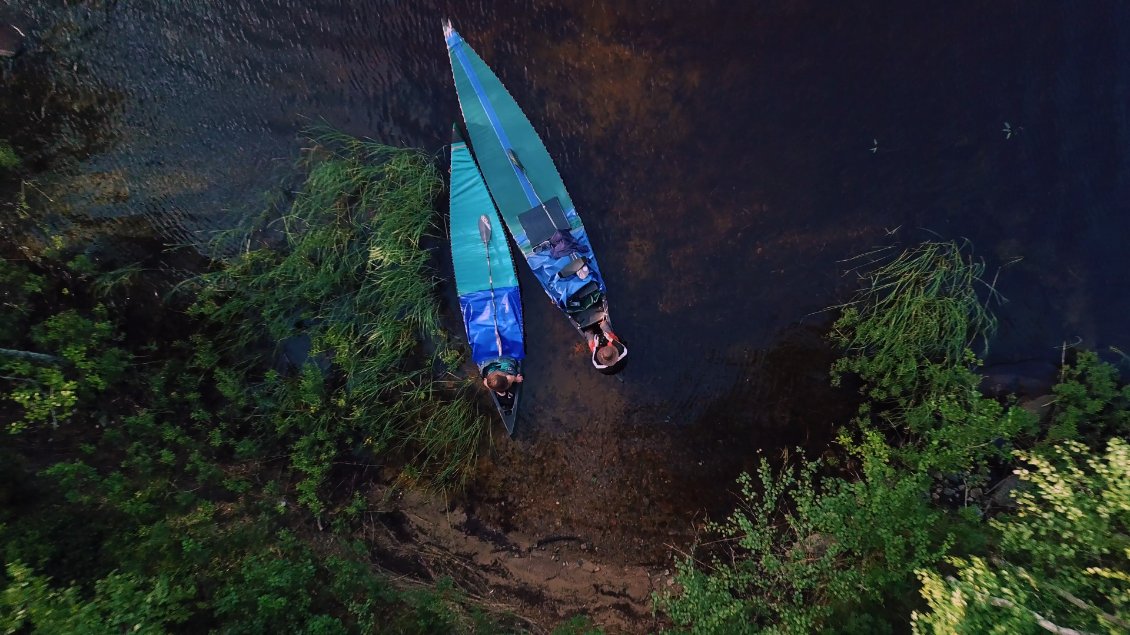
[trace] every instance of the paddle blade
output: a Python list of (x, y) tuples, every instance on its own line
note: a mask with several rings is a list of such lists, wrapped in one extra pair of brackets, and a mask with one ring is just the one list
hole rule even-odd
[(490, 241), (492, 233), (492, 229), (491, 222), (488, 216), (484, 214), (480, 216), (478, 227), (481, 239), (484, 245), (488, 245)]

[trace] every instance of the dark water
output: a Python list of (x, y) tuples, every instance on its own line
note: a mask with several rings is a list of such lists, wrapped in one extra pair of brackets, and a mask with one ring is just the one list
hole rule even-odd
[(1130, 236), (1130, 5), (1123, 3), (955, 2), (926, 7), (920, 3), (736, 2), (382, 2), (375, 0), (81, 2), (7, 1), (43, 49), (16, 63), (63, 69), (90, 95), (83, 113), (97, 119), (96, 136), (72, 170), (75, 179), (94, 179), (105, 192), (73, 203), (95, 217), (151, 228), (167, 241), (194, 244), (254, 209), (294, 162), (298, 130), (320, 120), (351, 133), (440, 152), (457, 109), (439, 23), (446, 16), (496, 71), (541, 132), (587, 224), (609, 286), (615, 324), (634, 352), (623, 384), (589, 370), (572, 331), (525, 276), (530, 379), (516, 442), (495, 442), (494, 459), (479, 486), (489, 516), (530, 529), (602, 533), (612, 544), (627, 534), (607, 527), (617, 515), (643, 523), (651, 541), (682, 532), (695, 509), (713, 506), (709, 494), (757, 455), (802, 443), (817, 449), (846, 411), (825, 388), (828, 354), (819, 341), (820, 310), (844, 300), (856, 283), (843, 260), (877, 245), (967, 237), (992, 267), (1023, 258), (1002, 272), (997, 287), (1007, 298), (990, 361), (1055, 360), (1064, 340), (1092, 347), (1127, 344), (1124, 323), (1130, 304), (1125, 243)]

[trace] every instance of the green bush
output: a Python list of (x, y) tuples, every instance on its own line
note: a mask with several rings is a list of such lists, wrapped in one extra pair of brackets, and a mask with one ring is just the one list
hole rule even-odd
[[(497, 632), (498, 626), (447, 583), (406, 589), (377, 573), (367, 554), (332, 532), (314, 533), (308, 513), (290, 502), (298, 499), (320, 515), (330, 514), (321, 485), (337, 464), (403, 454), (411, 468), (437, 483), (456, 484), (471, 466), (482, 423), (467, 402), (451, 402), (458, 389), (434, 360), (454, 358), (442, 335), (427, 253), (419, 244), (435, 216), (430, 203), (440, 184), (427, 156), (334, 137), (310, 153), (310, 180), (283, 220), (285, 249), (247, 251), (221, 270), (185, 285), (144, 315), (123, 316), (99, 305), (136, 267), (104, 273), (93, 258), (67, 256), (79, 250), (58, 236), (34, 260), (0, 260), (0, 290), (12, 310), (0, 313), (2, 424), (22, 433), (0, 448), (4, 480), (0, 489), (0, 629), (4, 632), (405, 632)], [(274, 366), (271, 351), (280, 339), (310, 336), (315, 357), (296, 370)], [(364, 491), (350, 491), (339, 517), (356, 520), (367, 501)], [(194, 303), (189, 316), (177, 302)]]
[(136, 575), (113, 573), (97, 581), (92, 598), (85, 598), (77, 585), (60, 588), (52, 587), (48, 578), (34, 574), (27, 566), (11, 562), (7, 567), (8, 584), (0, 594), (0, 629), (7, 633), (19, 632), (112, 634), (125, 632), (157, 635), (168, 632), (170, 627), (185, 622), (191, 613), (189, 601), (196, 595), (194, 588), (165, 576), (142, 578)]
[(1053, 422), (1047, 434), (1047, 442), (1054, 443), (1064, 440), (1080, 439), (1088, 444), (1098, 444), (1104, 439), (1112, 437), (1130, 438), (1130, 386), (1119, 386), (1120, 377), (1116, 368), (1111, 364), (1101, 361), (1096, 353), (1091, 351), (1081, 351), (1073, 364), (1064, 368), (1061, 380), (1054, 388), (1055, 397)]
[[(775, 474), (763, 459), (755, 483), (749, 475), (740, 476), (742, 506), (721, 524), (711, 523), (707, 529), (723, 539), (725, 557), (715, 556), (705, 566), (688, 557), (678, 564), (679, 592), (656, 597), (656, 605), (679, 626), (674, 632), (707, 633), (810, 633), (844, 625), (862, 603), (894, 601), (913, 582), (915, 570), (938, 561), (949, 543), (946, 535), (939, 535), (940, 513), (927, 506), (924, 479), (906, 478), (890, 467), (884, 442), (874, 435), (862, 451), (863, 474), (859, 480), (849, 481), (833, 477), (817, 478), (818, 463), (808, 462)], [(885, 620), (870, 621), (870, 629), (880, 628)], [(899, 611), (888, 609), (897, 618)]]
[(14, 150), (8, 142), (0, 140), (0, 170), (11, 170), (19, 167), (22, 162)]
[(283, 345), (300, 337), (310, 340), (310, 357), (294, 372), (262, 371), (267, 361), (222, 378), (229, 392), (253, 395), (252, 419), (257, 435), (288, 447), (292, 466), (305, 476), (299, 485), (300, 501), (320, 516), (326, 509), (320, 491), (337, 456), (360, 449), (380, 456), (407, 455), (409, 472), (441, 486), (461, 483), (473, 465), (483, 421), (466, 401), (451, 399), (459, 385), (434, 380), (438, 360), (451, 356), (440, 323), (438, 300), (428, 252), (419, 245), (434, 225), (433, 200), (442, 185), (428, 155), (325, 134), (307, 155), (307, 182), (279, 221), (285, 245), (279, 251), (265, 248), (242, 252), (219, 271), (205, 276), (192, 312), (216, 324), (214, 343), (197, 342), (223, 352), (200, 367), (238, 367), (229, 359), (252, 359), (263, 343)]
[(20, 415), (8, 424), (9, 433), (18, 433), (29, 427), (47, 424), (57, 426), (69, 420), (82, 400), (93, 399), (117, 381), (131, 360), (128, 352), (114, 345), (119, 336), (104, 307), (99, 305), (87, 314), (68, 309), (54, 314), (32, 328), (30, 342), (36, 351), (0, 350), (0, 380), (10, 386), (2, 396), (20, 406)]
[(1124, 633), (1130, 630), (1130, 445), (1123, 439), (1110, 439), (1104, 455), (1097, 455), (1078, 442), (1065, 442), (1043, 455), (1018, 451), (1017, 456), (1029, 466), (1016, 470), (1023, 484), (1016, 495), (1017, 512), (990, 521), (999, 541), (999, 552), (989, 558), (950, 558), (953, 576), (927, 569), (919, 572), (929, 610), (914, 615), (915, 633), (1018, 633), (1059, 632)]
[(996, 294), (989, 284), (979, 291), (984, 265), (966, 253), (966, 244), (927, 242), (863, 273), (868, 284), (834, 324), (831, 338), (844, 352), (832, 368), (834, 384), (850, 374), (858, 377), (865, 400), (857, 416), (840, 431), (839, 444), (846, 453), (833, 460), (847, 472), (816, 477), (818, 465), (810, 463), (774, 477), (763, 462), (757, 488), (748, 477), (742, 477), (742, 505), (726, 522), (709, 526), (729, 546), (724, 556), (702, 564), (686, 558), (679, 566), (680, 593), (660, 597), (657, 602), (681, 630), (698, 633), (890, 632), (904, 628), (916, 598), (912, 592), (916, 570), (934, 566), (953, 548), (985, 547), (977, 508), (950, 513), (931, 505), (934, 481), (944, 474), (961, 474), (972, 480), (985, 474), (994, 459), (1007, 457), (1009, 443), (1034, 434), (1035, 418), (1016, 407), (986, 398), (979, 392), (978, 360), (969, 346), (990, 336), (996, 323), (987, 303)]

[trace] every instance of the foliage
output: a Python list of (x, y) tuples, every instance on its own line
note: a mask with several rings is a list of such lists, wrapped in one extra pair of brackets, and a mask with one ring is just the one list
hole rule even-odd
[(7, 567), (8, 585), (0, 595), (0, 627), (7, 633), (21, 632), (26, 626), (45, 633), (114, 633), (129, 632), (147, 634), (166, 633), (168, 626), (184, 622), (189, 614), (187, 602), (194, 594), (194, 589), (163, 576), (147, 579), (132, 575), (113, 573), (97, 582), (93, 596), (86, 600), (77, 585), (64, 588), (51, 587), (48, 578), (37, 575), (21, 563), (10, 563)]
[(840, 317), (833, 326), (832, 340), (846, 352), (833, 366), (833, 376), (837, 382), (846, 373), (857, 373), (866, 383), (867, 395), (878, 402), (900, 394), (917, 393), (920, 386), (937, 382), (930, 374), (931, 367), (952, 368), (970, 362), (967, 350), (979, 339), (986, 342), (996, 329), (996, 319), (988, 309), (988, 302), (997, 294), (988, 284), (988, 298), (983, 299), (976, 290), (986, 266), (965, 252), (969, 245), (952, 242), (926, 242), (906, 250), (892, 260), (861, 273), (866, 284), (854, 301), (844, 306)]
[[(0, 343), (5, 349), (0, 355), (0, 382), (8, 387), (3, 397), (19, 406), (19, 412), (8, 424), (9, 432), (18, 433), (30, 427), (47, 423), (57, 426), (68, 421), (81, 402), (95, 399), (120, 377), (129, 362), (129, 354), (116, 345), (119, 336), (105, 306), (98, 305), (80, 310), (72, 308), (54, 313), (35, 323), (36, 305), (48, 301), (53, 293), (70, 294), (68, 287), (49, 284), (46, 277), (12, 261), (4, 260), (0, 262), (0, 290), (5, 300), (4, 318), (0, 318)], [(33, 351), (13, 350), (29, 346)]]
[(604, 631), (593, 625), (591, 619), (583, 615), (576, 615), (558, 625), (552, 632), (552, 635), (602, 635)]
[[(988, 306), (996, 291), (987, 284), (988, 297), (983, 300), (977, 291), (985, 265), (966, 253), (968, 244), (927, 242), (903, 252), (891, 261), (864, 273), (868, 285), (845, 310), (832, 328), (832, 341), (844, 349), (844, 355), (833, 365), (833, 379), (837, 384), (847, 372), (858, 375), (869, 401), (864, 404), (855, 425), (860, 431), (881, 430), (895, 439), (894, 459), (915, 473), (948, 473), (976, 471), (992, 459), (1006, 456), (1008, 448), (998, 442), (1003, 439), (1014, 439), (1034, 432), (1035, 418), (1014, 405), (1005, 406), (979, 392), (980, 376), (973, 371), (982, 363), (968, 347), (979, 338), (986, 342), (997, 322)], [(852, 433), (842, 437), (851, 448)]]
[[(3, 357), (2, 423), (23, 422), (0, 451), (0, 628), (5, 632), (393, 632), (414, 633), (498, 631), (489, 616), (464, 608), (468, 601), (448, 583), (407, 589), (378, 573), (365, 549), (332, 532), (314, 533), (308, 513), (290, 501), (301, 500), (317, 513), (331, 513), (319, 484), (345, 461), (365, 462), (403, 450), (417, 472), (452, 484), (467, 467), (478, 440), (479, 423), (468, 404), (448, 402), (454, 391), (435, 379), (434, 357), (453, 358), (441, 335), (426, 253), (418, 244), (431, 222), (430, 202), (437, 186), (434, 171), (421, 155), (335, 138), (336, 150), (320, 146), (310, 153), (310, 180), (283, 221), (288, 250), (250, 250), (219, 271), (186, 285), (166, 302), (111, 311), (101, 302), (133, 267), (109, 272), (58, 236), (34, 259), (0, 260), (0, 347), (58, 358)], [(260, 349), (297, 335), (309, 337), (314, 354), (295, 368), (276, 363)], [(349, 491), (351, 503), (339, 516), (356, 519), (366, 500), (363, 491)], [(38, 396), (25, 409), (16, 399), (24, 385)], [(73, 391), (70, 402), (49, 402), (65, 389)], [(344, 181), (331, 189), (329, 163)]]
[(12, 170), (19, 167), (22, 161), (8, 142), (0, 140), (0, 170)]
[(1034, 633), (1061, 627), (1087, 632), (1126, 633), (1130, 628), (1130, 448), (1124, 439), (1110, 439), (1104, 455), (1092, 454), (1085, 445), (1070, 440), (1043, 454), (1018, 451), (1017, 456), (1031, 467), (1016, 470), (1025, 486), (1017, 491), (1017, 513), (990, 521), (999, 538), (999, 554), (988, 560), (981, 558), (950, 558), (957, 575), (944, 577), (935, 571), (921, 570), (922, 592), (930, 611), (913, 615), (916, 633)]
[[(1005, 440), (1015, 440), (1035, 433), (1036, 417), (1013, 404), (1004, 404), (980, 394), (980, 376), (963, 366), (945, 367), (939, 364), (930, 364), (922, 370), (922, 378), (917, 395), (901, 391), (894, 395), (893, 403), (865, 403), (853, 424), (857, 431), (882, 431), (897, 440), (892, 459), (914, 474), (975, 472), (983, 468), (989, 461), (1007, 456), (1009, 446)], [(844, 430), (839, 439), (849, 449), (853, 447), (855, 434)], [(980, 363), (970, 357), (973, 364)]]
[(1130, 438), (1130, 386), (1119, 386), (1119, 373), (1113, 365), (1100, 360), (1097, 354), (1091, 351), (1081, 351), (1073, 364), (1064, 368), (1061, 382), (1054, 387), (1056, 397), (1053, 421), (1047, 435), (1048, 442), (1053, 443), (1063, 440), (1080, 439), (1089, 444), (1097, 444), (1103, 439), (1111, 437)]
[(775, 474), (763, 458), (757, 474), (757, 483), (748, 475), (739, 476), (743, 505), (722, 524), (710, 524), (708, 529), (722, 537), (728, 548), (724, 558), (714, 557), (706, 570), (689, 557), (677, 565), (681, 593), (656, 597), (657, 605), (681, 628), (694, 633), (812, 633), (832, 626), (833, 616), (848, 616), (860, 602), (885, 600), (907, 586), (916, 569), (936, 561), (947, 547), (947, 538), (936, 533), (940, 513), (930, 509), (922, 496), (922, 479), (903, 479), (885, 460), (883, 442), (876, 435), (863, 456), (863, 475), (859, 480), (849, 481), (833, 477), (817, 478), (818, 463), (808, 461)]
[[(447, 399), (461, 387), (433, 379), (437, 361), (452, 357), (442, 332), (429, 255), (419, 244), (433, 227), (432, 200), (442, 185), (427, 155), (324, 133), (305, 161), (310, 176), (288, 210), (274, 224), (282, 229), (283, 250), (263, 248), (242, 252), (219, 271), (204, 276), (192, 312), (216, 325), (213, 337), (196, 344), (209, 349), (202, 370), (219, 365), (238, 371), (222, 378), (234, 392), (250, 395), (255, 405), (250, 416), (256, 436), (287, 446), (292, 465), (305, 476), (299, 487), (301, 502), (320, 515), (326, 508), (321, 492), (334, 459), (344, 452), (364, 452), (382, 456), (405, 454), (409, 457), (408, 472), (440, 486), (459, 485), (473, 465), (483, 422), (467, 401)], [(239, 360), (254, 359), (265, 335), (287, 361), (271, 369), (263, 358), (258, 365), (235, 365)]]
[(817, 464), (804, 464), (794, 476), (790, 468), (772, 478), (763, 462), (758, 490), (746, 476), (741, 481), (743, 506), (724, 523), (709, 527), (731, 546), (723, 559), (716, 557), (706, 567), (686, 558), (678, 569), (682, 593), (661, 598), (658, 605), (667, 611), (677, 625), (692, 632), (878, 632), (897, 629), (911, 611), (914, 570), (933, 566), (952, 549), (985, 546), (978, 510), (947, 511), (930, 505), (933, 481), (951, 473), (973, 480), (987, 472), (992, 461), (1006, 457), (1011, 444), (1034, 433), (1035, 418), (1015, 406), (984, 397), (979, 391), (978, 360), (969, 347), (978, 339), (988, 339), (997, 324), (987, 305), (996, 292), (987, 284), (985, 298), (977, 292), (985, 266), (967, 254), (967, 244), (926, 242), (864, 273), (868, 286), (843, 311), (833, 327), (832, 340), (845, 351), (832, 370), (837, 385), (848, 373), (858, 377), (865, 400), (856, 417), (840, 431), (838, 442), (845, 454), (834, 461), (849, 471), (817, 478)]

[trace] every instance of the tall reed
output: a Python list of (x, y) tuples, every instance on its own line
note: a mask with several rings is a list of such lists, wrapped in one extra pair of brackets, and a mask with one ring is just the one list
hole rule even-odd
[(860, 271), (864, 286), (851, 302), (841, 307), (842, 314), (833, 327), (832, 338), (846, 353), (832, 369), (837, 377), (847, 371), (862, 375), (878, 398), (893, 392), (906, 392), (923, 379), (920, 373), (931, 362), (947, 367), (963, 364), (971, 358), (970, 350), (978, 341), (985, 348), (998, 323), (988, 305), (1000, 298), (992, 284), (984, 281), (985, 264), (968, 253), (969, 243), (928, 241), (907, 249), (893, 258)]
[[(255, 392), (254, 429), (269, 441), (288, 443), (293, 466), (306, 476), (299, 486), (303, 501), (317, 512), (324, 507), (319, 495), (334, 462), (343, 452), (364, 449), (383, 459), (403, 458), (409, 475), (442, 487), (462, 482), (472, 466), (484, 421), (467, 402), (451, 398), (461, 388), (437, 380), (452, 355), (441, 325), (435, 275), (421, 242), (434, 228), (434, 200), (443, 184), (430, 158), (417, 151), (393, 148), (324, 130), (314, 133), (302, 163), (308, 177), (288, 208), (268, 227), (279, 232), (279, 248), (244, 249), (222, 269), (205, 276), (195, 308), (217, 324), (217, 338)], [(279, 368), (268, 370), (264, 356), (254, 354), (266, 344), (282, 347), (308, 337), (310, 350), (297, 372)]]

